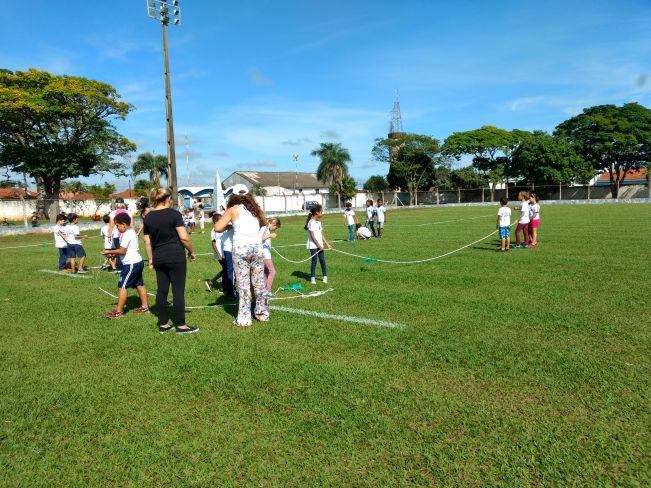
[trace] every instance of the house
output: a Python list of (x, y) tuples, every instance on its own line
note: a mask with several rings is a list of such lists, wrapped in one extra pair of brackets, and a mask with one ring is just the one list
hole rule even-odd
[(0, 188), (0, 200), (19, 200), (23, 199), (30, 200), (37, 198), (37, 193), (19, 188), (11, 187), (13, 188)]
[(196, 203), (201, 204), (206, 208), (211, 208), (214, 186), (199, 186), (197, 187), (180, 187), (178, 191), (179, 196), (183, 199), (183, 206), (189, 207)]
[[(620, 181), (620, 185), (647, 185), (647, 168), (641, 168), (636, 170), (627, 170), (624, 181)], [(610, 172), (606, 171), (595, 178), (594, 182), (594, 186), (610, 186)]]
[(328, 193), (328, 185), (317, 179), (315, 174), (311, 173), (289, 172), (266, 172), (244, 171), (238, 171), (233, 173), (222, 182), (226, 189), (236, 184), (244, 184), (250, 189), (255, 186), (258, 186), (265, 191), (267, 196), (282, 195), (292, 195), (301, 193), (305, 195), (323, 193)]

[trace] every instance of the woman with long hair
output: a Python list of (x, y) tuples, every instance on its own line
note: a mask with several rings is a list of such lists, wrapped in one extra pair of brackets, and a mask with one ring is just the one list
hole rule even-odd
[(251, 308), (251, 287), (253, 287), (255, 298), (254, 316), (260, 321), (269, 321), (269, 309), (267, 304), (264, 283), (264, 259), (260, 229), (266, 224), (266, 217), (251, 194), (235, 194), (230, 197), (225, 213), (214, 225), (215, 232), (223, 232), (231, 222), (233, 229), (233, 263), (239, 295), (238, 315), (234, 323), (237, 326), (247, 327), (252, 325)]
[(149, 261), (149, 267), (156, 271), (157, 284), (156, 303), (159, 333), (163, 334), (174, 327), (168, 323), (167, 298), (171, 284), (176, 319), (175, 326), (177, 334), (190, 334), (198, 331), (198, 328), (189, 326), (185, 320), (185, 306), (184, 297), (187, 268), (185, 249), (187, 253), (187, 257), (192, 260), (196, 259), (194, 252), (180, 213), (171, 207), (172, 203), (171, 192), (166, 188), (158, 188), (150, 192), (151, 209), (144, 220), (144, 242)]

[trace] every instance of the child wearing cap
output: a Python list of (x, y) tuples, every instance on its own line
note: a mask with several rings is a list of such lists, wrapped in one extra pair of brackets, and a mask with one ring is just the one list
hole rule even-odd
[(139, 252), (138, 238), (133, 228), (131, 228), (131, 217), (125, 213), (120, 213), (114, 217), (114, 222), (120, 233), (119, 244), (119, 249), (104, 249), (101, 254), (106, 255), (123, 256), (122, 261), (123, 266), (120, 275), (118, 283), (118, 302), (115, 309), (105, 314), (105, 318), (114, 319), (124, 317), (124, 307), (126, 303), (128, 293), (126, 288), (136, 288), (138, 294), (141, 301), (141, 306), (132, 311), (137, 314), (148, 313), (149, 311), (147, 293), (143, 279), (143, 274), (144, 264)]

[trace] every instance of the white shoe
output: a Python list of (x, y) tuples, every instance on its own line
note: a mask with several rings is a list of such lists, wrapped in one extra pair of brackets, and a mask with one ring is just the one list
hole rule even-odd
[(328, 283), (328, 279), (327, 276), (324, 276), (323, 279), (323, 283), (325, 283), (323, 284)]
[(310, 281), (311, 284), (316, 284), (316, 280), (315, 277), (312, 277)]

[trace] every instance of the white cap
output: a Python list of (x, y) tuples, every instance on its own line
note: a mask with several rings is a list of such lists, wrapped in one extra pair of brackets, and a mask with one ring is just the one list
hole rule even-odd
[(246, 185), (242, 184), (237, 184), (233, 186), (233, 194), (238, 194), (243, 195), (248, 193), (248, 189)]

